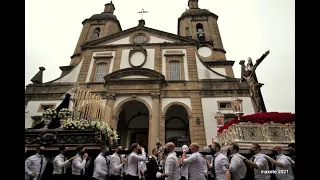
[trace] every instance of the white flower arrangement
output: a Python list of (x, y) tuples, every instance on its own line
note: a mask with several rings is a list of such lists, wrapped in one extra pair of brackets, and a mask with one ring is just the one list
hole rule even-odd
[(66, 108), (63, 108), (59, 111), (58, 116), (58, 117), (62, 119), (66, 119), (71, 117), (71, 111), (70, 110)]
[(98, 130), (109, 137), (111, 135), (116, 142), (119, 138), (117, 133), (118, 132), (112, 129), (111, 128), (109, 124), (101, 121), (92, 121), (90, 122), (86, 120), (73, 119), (75, 120), (67, 120), (65, 124), (62, 125), (63, 129), (70, 130)]
[(49, 120), (54, 119), (52, 118), (56, 118), (57, 114), (56, 110), (51, 108), (47, 109), (43, 112), (43, 118)]

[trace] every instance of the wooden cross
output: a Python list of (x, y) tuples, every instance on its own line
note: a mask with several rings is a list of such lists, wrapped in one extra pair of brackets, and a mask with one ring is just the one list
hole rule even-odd
[(143, 15), (144, 13), (148, 13), (148, 11), (144, 11), (144, 9), (142, 9), (142, 11), (137, 12), (140, 13), (141, 13), (141, 19), (143, 19)]

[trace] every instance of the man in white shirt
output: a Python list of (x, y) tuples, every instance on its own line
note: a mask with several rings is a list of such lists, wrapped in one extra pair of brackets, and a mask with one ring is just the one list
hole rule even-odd
[(190, 149), (192, 153), (187, 159), (186, 155), (186, 151), (185, 150), (183, 151), (181, 164), (183, 165), (185, 164), (189, 164), (189, 180), (206, 180), (206, 176), (205, 169), (203, 164), (203, 160), (202, 156), (199, 152), (199, 144), (197, 143), (192, 143), (191, 145), (190, 143), (189, 149)]
[(72, 162), (72, 179), (77, 180), (81, 180), (85, 179), (85, 171), (88, 155), (89, 154), (85, 153), (85, 148), (82, 146), (78, 146), (76, 149), (77, 155), (75, 156), (77, 156)]
[(282, 147), (280, 146), (276, 146), (272, 149), (276, 152), (276, 160), (272, 159), (273, 158), (267, 157), (267, 158), (270, 162), (276, 166), (275, 176), (276, 180), (294, 180), (294, 176), (292, 171), (292, 167), (295, 163), (291, 158), (283, 154), (282, 153)]
[(211, 170), (213, 176), (215, 180), (231, 180), (229, 168), (229, 163), (227, 157), (223, 154), (221, 152), (221, 147), (219, 143), (215, 142), (213, 142), (211, 148), (211, 154), (213, 155), (210, 164), (208, 161), (208, 169)]
[(68, 151), (68, 147), (66, 147), (63, 145), (60, 147), (59, 148), (60, 154), (55, 157), (53, 161), (53, 180), (61, 180), (65, 179), (67, 165), (68, 166), (70, 165), (72, 160), (73, 160), (78, 156), (75, 156), (67, 160), (67, 159), (66, 155)]
[[(138, 180), (139, 178), (139, 170), (138, 165), (139, 167), (139, 161), (143, 161), (147, 160), (147, 157), (144, 148), (142, 147), (137, 143), (133, 143), (131, 146), (132, 153), (127, 157), (127, 162), (128, 166), (126, 170), (125, 176), (125, 180)], [(142, 152), (142, 155), (140, 156), (137, 154), (141, 154)]]
[(36, 154), (26, 159), (25, 164), (25, 179), (28, 180), (32, 179), (33, 180), (37, 180), (41, 179), (41, 177), (44, 171), (47, 164), (47, 161), (45, 157), (44, 156), (44, 146), (40, 146), (36, 148), (37, 153)]
[(121, 152), (122, 148), (122, 145), (117, 145), (116, 149), (115, 147), (115, 151), (110, 157), (110, 166), (109, 168), (110, 180), (120, 180), (122, 176), (123, 168), (126, 162), (118, 153), (119, 149)]
[(164, 177), (165, 177), (166, 180), (180, 180), (181, 177), (180, 172), (179, 163), (178, 158), (175, 152), (174, 151), (175, 146), (174, 143), (170, 142), (166, 144), (166, 147), (165, 152), (167, 152), (167, 157), (165, 163), (165, 167), (164, 169), (165, 171), (162, 175), (159, 171), (156, 176), (157, 178)]
[(108, 159), (105, 157), (108, 155), (109, 149), (110, 148), (105, 145), (102, 145), (101, 148), (100, 154), (97, 156), (94, 162), (94, 166), (93, 179), (100, 180), (105, 180), (107, 179), (108, 171)]
[(229, 162), (230, 162), (229, 170), (231, 173), (231, 180), (240, 180), (244, 178), (245, 178), (247, 170), (246, 166), (243, 160), (244, 159), (242, 155), (238, 153), (239, 151), (239, 147), (237, 143), (233, 142), (229, 148), (228, 149), (229, 153), (230, 152)]
[(245, 163), (246, 163), (255, 169), (253, 170), (254, 174), (254, 180), (268, 180), (271, 178), (270, 174), (264, 174), (261, 172), (270, 170), (269, 169), (269, 167), (267, 157), (266, 155), (260, 153), (261, 149), (260, 145), (256, 143), (252, 143), (252, 144), (250, 147), (250, 153), (254, 156), (252, 156), (251, 160), (244, 158)]

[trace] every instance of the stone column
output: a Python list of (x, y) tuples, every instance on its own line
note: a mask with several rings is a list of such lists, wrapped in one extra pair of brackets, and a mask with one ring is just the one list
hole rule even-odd
[(157, 138), (161, 138), (159, 136), (159, 131), (160, 113), (160, 101), (159, 103), (160, 94), (151, 94), (152, 99), (153, 103), (152, 108), (152, 112), (148, 112), (152, 114), (151, 118), (149, 121), (149, 133), (148, 148), (150, 154), (152, 150), (154, 148), (156, 148)]
[(108, 120), (109, 118), (109, 122), (108, 122), (111, 126), (112, 127), (114, 128), (114, 120), (113, 115), (114, 107), (114, 103), (116, 99), (116, 94), (114, 93), (112, 94), (107, 94), (107, 105), (110, 109), (110, 114), (107, 116), (109, 116)]

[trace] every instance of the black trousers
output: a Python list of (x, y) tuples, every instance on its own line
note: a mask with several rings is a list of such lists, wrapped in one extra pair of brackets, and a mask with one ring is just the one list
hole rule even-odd
[(124, 180), (139, 180), (139, 176), (137, 176), (125, 175), (124, 178)]
[(59, 174), (53, 174), (52, 176), (52, 180), (66, 180), (67, 178), (66, 174), (63, 175)]
[(85, 175), (76, 175), (72, 174), (71, 179), (72, 180), (86, 180), (86, 179)]
[(186, 180), (186, 177), (183, 176), (182, 175), (180, 180)]
[(108, 180), (121, 180), (121, 176), (119, 175), (110, 175)]

